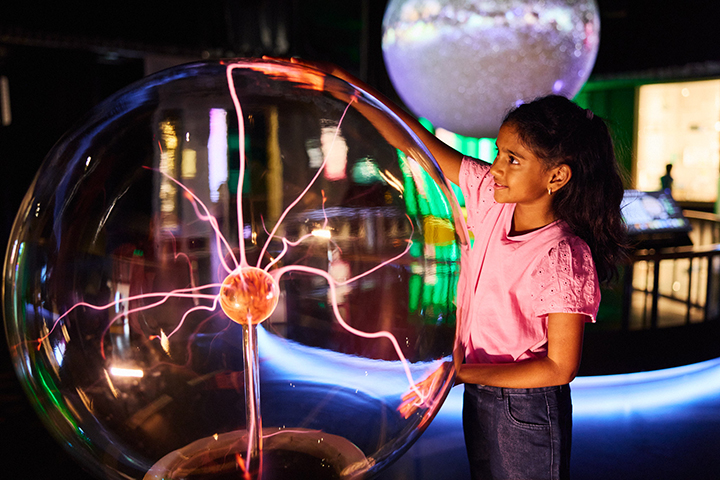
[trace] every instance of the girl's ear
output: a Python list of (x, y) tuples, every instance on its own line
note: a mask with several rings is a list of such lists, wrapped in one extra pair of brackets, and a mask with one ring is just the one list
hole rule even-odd
[(553, 192), (558, 190), (562, 187), (568, 183), (572, 176), (572, 172), (570, 168), (567, 164), (562, 164), (553, 169), (549, 184), (549, 187)]

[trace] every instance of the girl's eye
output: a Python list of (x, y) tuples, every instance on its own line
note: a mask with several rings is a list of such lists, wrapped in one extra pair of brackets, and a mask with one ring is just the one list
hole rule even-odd
[(513, 156), (509, 156), (508, 159), (509, 163), (515, 165), (519, 164), (518, 160), (514, 157)]

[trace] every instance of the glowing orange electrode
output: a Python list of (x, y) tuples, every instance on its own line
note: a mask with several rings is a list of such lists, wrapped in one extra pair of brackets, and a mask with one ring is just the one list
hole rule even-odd
[(239, 324), (259, 324), (270, 316), (277, 306), (279, 295), (279, 289), (274, 279), (262, 269), (254, 267), (245, 267), (237, 270), (226, 277), (221, 287), (220, 296), (220, 304), (222, 309), (229, 318)]

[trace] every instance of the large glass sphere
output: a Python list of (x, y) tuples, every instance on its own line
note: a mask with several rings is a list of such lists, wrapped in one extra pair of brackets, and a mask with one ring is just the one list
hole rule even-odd
[(46, 427), (89, 469), (109, 478), (358, 478), (375, 474), (409, 447), (436, 413), (455, 378), (451, 358), (455, 329), (455, 290), (459, 252), (467, 244), (458, 208), (436, 163), (410, 130), (370, 95), (352, 85), (308, 67), (276, 61), (242, 60), (183, 65), (151, 76), (112, 96), (56, 144), (41, 167), (16, 219), (5, 260), (3, 301), (9, 344), (17, 372)]
[(476, 137), (495, 137), (505, 113), (519, 102), (552, 93), (573, 97), (580, 89), (590, 75), (599, 48), (599, 13), (594, 0), (390, 0), (384, 17), (382, 45), (386, 65), (392, 82), (401, 98), (415, 114), (425, 117), (435, 125), (459, 134)]

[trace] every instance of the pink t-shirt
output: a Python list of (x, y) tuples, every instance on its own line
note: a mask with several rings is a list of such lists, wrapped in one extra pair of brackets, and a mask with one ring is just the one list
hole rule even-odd
[(600, 299), (600, 291), (591, 251), (585, 242), (571, 232), (564, 222), (558, 221), (524, 235), (509, 236), (515, 204), (501, 204), (494, 201), (493, 178), (489, 173), (490, 165), (465, 158), (460, 169), (460, 186), (465, 197), (468, 229), (474, 233), (474, 247), (463, 252), (458, 290), (458, 305), (461, 310), (460, 336), (465, 349), (466, 363), (507, 363), (547, 355), (547, 321), (549, 313), (578, 313), (586, 315), (587, 321), (595, 321)]

